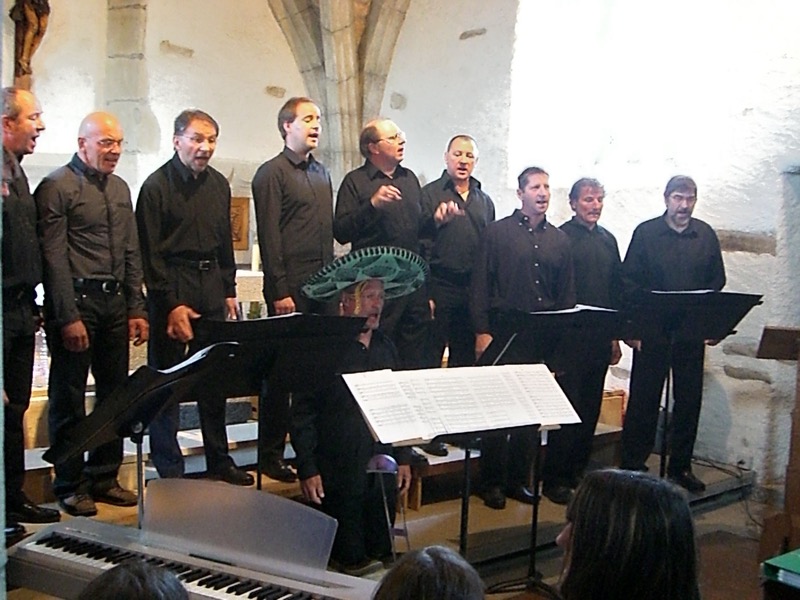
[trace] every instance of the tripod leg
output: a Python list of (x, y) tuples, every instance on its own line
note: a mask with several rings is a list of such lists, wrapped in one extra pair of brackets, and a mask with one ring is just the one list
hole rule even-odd
[(463, 487), (461, 503), (460, 531), (459, 534), (459, 552), (462, 557), (466, 558), (467, 548), (469, 510), (470, 486), (470, 449), (468, 443), (464, 449), (465, 453), (463, 475)]

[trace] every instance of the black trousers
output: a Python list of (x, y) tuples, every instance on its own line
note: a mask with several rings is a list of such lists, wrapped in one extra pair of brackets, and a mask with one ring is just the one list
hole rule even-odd
[(535, 446), (536, 440), (536, 432), (534, 428), (525, 428), (508, 435), (492, 435), (482, 438), (480, 463), (481, 483), (484, 489), (492, 487), (499, 487), (508, 494), (518, 487), (530, 485), (533, 452), (537, 450)]
[[(224, 292), (218, 266), (214, 265), (210, 270), (202, 271), (181, 265), (170, 265), (170, 281), (174, 282), (179, 297), (186, 300), (193, 309), (205, 318), (223, 320), (225, 316)], [(226, 398), (218, 393), (210, 392), (197, 398), (198, 409), (205, 453), (207, 472), (218, 472), (226, 469), (234, 464), (228, 453), (228, 445), (225, 419), (226, 411)], [(181, 477), (184, 472), (184, 461), (177, 439), (179, 424), (179, 404), (172, 404), (156, 416), (149, 426), (150, 456), (153, 463), (161, 477)], [(148, 362), (153, 368), (162, 369), (174, 366), (199, 349), (169, 338), (166, 334), (168, 311), (154, 299), (148, 298), (150, 337), (148, 345)]]
[(469, 311), (469, 285), (457, 285), (443, 279), (432, 277), (431, 282), (431, 295), (435, 303), (435, 314), (433, 322), (431, 346), (435, 363), (440, 363), (442, 358), (445, 346), (449, 346), (448, 365), (453, 367), (464, 366), (472, 366), (475, 362), (475, 339)]
[[(24, 436), (23, 419), (30, 402), (34, 358), (35, 338), (33, 333), (18, 334), (3, 327), (3, 387), (8, 398), (8, 404), (4, 406), (4, 448), (5, 494), (6, 510), (22, 502), (22, 491), (25, 473), (24, 456)], [(9, 319), (4, 311), (4, 324)]]
[(641, 351), (634, 352), (629, 401), (627, 407), (622, 437), (622, 468), (635, 469), (642, 467), (653, 448), (657, 427), (659, 408), (665, 378), (670, 367), (672, 371), (672, 388), (674, 400), (671, 424), (669, 474), (677, 474), (691, 468), (691, 460), (696, 438), (702, 398), (703, 368), (705, 347), (702, 342), (677, 342), (671, 346), (665, 341), (653, 341), (643, 340)]
[(548, 432), (548, 441), (542, 474), (542, 481), (544, 486), (566, 485), (571, 487), (575, 480), (587, 467), (591, 453), (594, 434), (601, 408), (605, 378), (610, 358), (611, 341), (602, 341), (590, 347), (584, 345), (577, 348), (572, 354), (573, 360), (569, 361), (569, 367), (557, 377), (558, 383), (581, 419), (581, 424), (563, 425), (560, 429)]
[(431, 368), (439, 365), (434, 360), (430, 345), (431, 329), (431, 321), (427, 290), (425, 286), (409, 295), (386, 301), (381, 318), (380, 328), (393, 342), (397, 349), (402, 369), (410, 369)]
[(369, 557), (380, 558), (390, 555), (392, 547), (385, 515), (379, 477), (383, 476), (390, 518), (394, 524), (397, 493), (396, 478), (395, 474), (368, 474), (364, 472), (356, 476), (364, 481), (344, 482), (344, 485), (333, 484), (337, 476), (331, 473), (322, 474), (326, 494), (321, 507), (322, 511), (339, 521), (330, 558), (344, 565), (355, 565)]
[[(55, 443), (63, 433), (85, 417), (85, 395), (88, 372), (90, 367), (95, 381), (95, 406), (101, 405), (115, 389), (127, 380), (129, 361), (129, 345), (126, 301), (121, 292), (107, 294), (98, 289), (76, 292), (76, 298), (81, 317), (89, 336), (89, 348), (82, 352), (71, 352), (64, 347), (60, 329), (50, 326), (46, 328), (48, 346), (51, 354), (49, 385), (49, 432), (51, 443)], [(76, 493), (101, 493), (115, 484), (122, 457), (122, 438), (88, 452), (88, 459), (78, 456), (55, 465), (54, 492), (57, 497), (64, 498)]]

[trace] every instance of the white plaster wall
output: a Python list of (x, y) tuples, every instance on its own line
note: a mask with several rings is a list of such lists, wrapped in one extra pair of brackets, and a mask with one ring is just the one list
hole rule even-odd
[[(149, 2), (146, 48), (150, 103), (161, 131), (161, 145), (157, 155), (143, 158), (141, 165), (142, 179), (172, 155), (172, 127), (175, 116), (184, 108), (195, 107), (207, 111), (219, 122), (221, 131), (213, 165), (227, 175), (233, 174), (234, 195), (250, 195), (249, 184), (256, 167), (282, 149), (283, 145), (276, 123), (278, 110), (288, 97), (305, 94), (305, 87), (287, 43), (266, 2), (262, 0), (239, 0), (234, 4), (217, 0), (172, 0), (168, 2)], [(286, 89), (285, 97), (276, 97), (265, 92), (268, 85)], [(192, 52), (189, 56), (167, 49), (165, 42)]]
[[(416, 172), (423, 184), (439, 177), (444, 167), (443, 157), (447, 141), (457, 133), (467, 133), (476, 138), (481, 156), (474, 175), (482, 181), (483, 188), (496, 201), (503, 195), (508, 161), (508, 107), (510, 103), (510, 74), (518, 0), (469, 0), (456, 3), (431, 0), (412, 0), (399, 38), (387, 82), (382, 113), (396, 121), (408, 136), (405, 164)], [(391, 108), (391, 94), (401, 94), (407, 101), (404, 109)], [(463, 31), (485, 29), (485, 34), (458, 40)]]

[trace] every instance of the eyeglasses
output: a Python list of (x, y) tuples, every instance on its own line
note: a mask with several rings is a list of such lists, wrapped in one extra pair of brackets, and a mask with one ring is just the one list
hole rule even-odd
[(403, 131), (399, 131), (392, 136), (388, 136), (384, 138), (379, 138), (375, 143), (382, 141), (386, 141), (392, 144), (396, 144), (406, 140), (406, 135)]
[(123, 148), (124, 143), (124, 139), (104, 138), (97, 141), (97, 145), (104, 149), (109, 149), (115, 147)]
[(694, 194), (690, 195), (686, 195), (679, 193), (673, 193), (668, 197), (672, 200), (679, 203), (685, 201), (690, 203), (695, 202), (697, 198)]
[(207, 142), (211, 146), (216, 145), (217, 141), (217, 137), (215, 136), (203, 137), (205, 136), (195, 135), (182, 134), (178, 137), (182, 137), (192, 142), (193, 144), (200, 145)]

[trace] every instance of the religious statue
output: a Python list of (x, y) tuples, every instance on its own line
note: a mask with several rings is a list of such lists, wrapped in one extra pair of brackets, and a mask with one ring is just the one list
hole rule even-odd
[(10, 18), (15, 22), (15, 78), (23, 78), (32, 74), (31, 65), (31, 59), (39, 46), (46, 31), (50, 12), (49, 0), (17, 0), (9, 13)]

